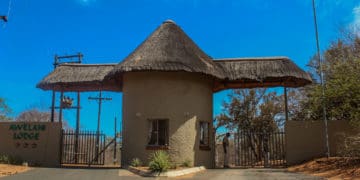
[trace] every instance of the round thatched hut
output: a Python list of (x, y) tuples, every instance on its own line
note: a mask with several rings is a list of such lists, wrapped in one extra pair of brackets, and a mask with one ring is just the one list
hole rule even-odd
[(65, 91), (85, 91), (102, 90), (121, 91), (123, 95), (123, 109), (122, 126), (123, 130), (122, 165), (128, 165), (134, 157), (146, 162), (150, 153), (157, 150), (164, 150), (168, 152), (173, 162), (180, 164), (186, 161), (190, 161), (196, 166), (214, 167), (214, 150), (212, 146), (213, 138), (213, 118), (212, 101), (213, 93), (226, 89), (237, 88), (274, 87), (278, 86), (293, 87), (303, 86), (311, 82), (310, 76), (285, 57), (249, 58), (213, 59), (205, 53), (187, 36), (181, 28), (172, 21), (166, 21), (158, 28), (127, 57), (117, 65), (77, 65), (71, 64), (61, 65), (39, 83), (38, 87), (46, 90)]

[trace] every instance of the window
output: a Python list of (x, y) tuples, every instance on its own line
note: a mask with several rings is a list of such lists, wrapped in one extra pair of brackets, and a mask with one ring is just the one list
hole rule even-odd
[(160, 119), (151, 119), (153, 120), (149, 120), (149, 130), (148, 147), (167, 147), (168, 145), (168, 120)]
[(200, 149), (207, 150), (211, 149), (210, 148), (209, 139), (209, 122), (200, 122)]

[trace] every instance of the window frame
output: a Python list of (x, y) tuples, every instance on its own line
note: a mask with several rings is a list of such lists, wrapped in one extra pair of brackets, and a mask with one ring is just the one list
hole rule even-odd
[[(150, 118), (152, 119), (148, 119), (148, 130), (149, 132), (147, 140), (146, 149), (149, 150), (165, 150), (169, 149), (169, 119), (163, 118)], [(163, 145), (159, 145), (159, 125), (159, 121), (165, 121), (165, 127), (166, 125), (165, 132), (165, 144)], [(153, 131), (152, 128), (152, 126), (154, 121), (157, 121), (157, 132), (156, 143), (154, 144), (149, 144), (151, 140)]]

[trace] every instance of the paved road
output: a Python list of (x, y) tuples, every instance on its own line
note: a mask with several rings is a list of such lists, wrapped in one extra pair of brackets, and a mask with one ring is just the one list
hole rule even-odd
[[(47, 168), (36, 168), (24, 173), (6, 177), (0, 178), (2, 180), (39, 180), (43, 179), (56, 180), (101, 180), (124, 180), (153, 179), (167, 179), (165, 178), (146, 178), (140, 177), (126, 170), (120, 169), (81, 169)], [(215, 180), (261, 180), (266, 179), (273, 180), (277, 179), (282, 180), (318, 180), (322, 178), (319, 178), (310, 176), (296, 173), (289, 173), (284, 170), (280, 169), (211, 169), (192, 175), (188, 175), (180, 177), (168, 179), (192, 179)]]

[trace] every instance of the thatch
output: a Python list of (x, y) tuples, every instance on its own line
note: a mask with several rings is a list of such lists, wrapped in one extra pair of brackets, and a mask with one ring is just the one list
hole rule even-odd
[(37, 87), (44, 90), (67, 91), (96, 91), (101, 90), (116, 91), (120, 91), (120, 85), (108, 80), (104, 80), (104, 77), (114, 68), (115, 64), (63, 64), (58, 66), (55, 70), (45, 77), (41, 82), (37, 84)]
[(119, 63), (109, 75), (110, 78), (125, 72), (144, 71), (180, 71), (200, 73), (213, 76), (220, 78), (224, 77), (221, 71), (207, 54), (202, 51), (184, 32), (181, 28), (172, 21), (166, 21), (159, 27), (139, 46), (127, 57), (120, 63)]
[(302, 70), (287, 57), (260, 57), (258, 58), (242, 58), (220, 59), (215, 59), (214, 61), (218, 66), (222, 68), (225, 73), (226, 78), (220, 81), (214, 91), (230, 88), (243, 88), (266, 87), (284, 86), (289, 87), (299, 87), (304, 86), (312, 82), (311, 77), (307, 73)]
[(283, 86), (290, 87), (299, 87), (311, 83), (311, 79), (309, 75), (294, 64), (291, 60), (286, 57), (252, 58), (213, 59), (205, 53), (185, 34), (183, 30), (172, 21), (165, 21), (162, 25), (155, 30), (150, 36), (127, 57), (123, 61), (116, 65), (106, 65), (102, 64), (94, 65), (76, 65), (72, 64), (62, 65), (40, 82), (37, 87), (47, 90), (56, 90), (71, 91), (78, 90), (89, 91), (104, 90), (121, 91), (122, 87), (122, 77), (124, 73), (133, 72), (148, 72), (152, 71), (173, 72), (184, 72), (204, 74), (214, 79), (214, 92), (231, 88), (244, 88), (267, 87)]

